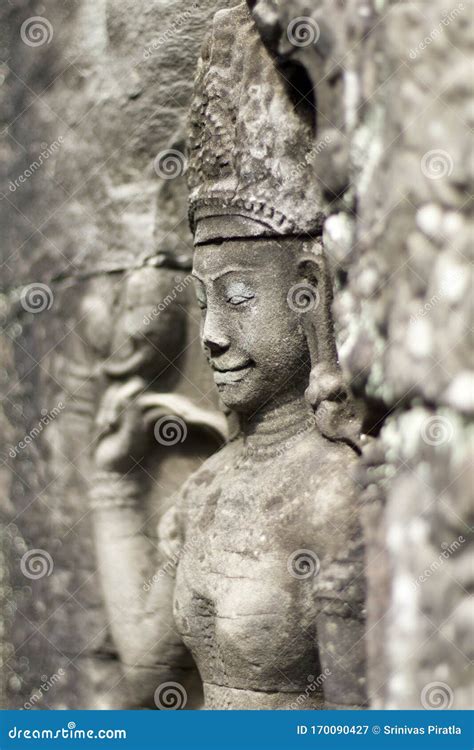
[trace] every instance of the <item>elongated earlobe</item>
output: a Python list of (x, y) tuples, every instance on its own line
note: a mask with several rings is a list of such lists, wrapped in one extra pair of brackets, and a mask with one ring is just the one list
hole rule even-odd
[(359, 452), (359, 440), (362, 420), (358, 414), (348, 386), (339, 365), (331, 311), (333, 293), (332, 282), (324, 255), (324, 250), (320, 241), (305, 245), (298, 262), (299, 285), (302, 290), (307, 285), (307, 295), (314, 300), (314, 304), (301, 313), (302, 321), (308, 343), (311, 359), (311, 372), (308, 387), (305, 395), (314, 410), (317, 425), (321, 433), (329, 439), (346, 442)]
[(314, 300), (302, 316), (302, 322), (307, 338), (313, 366), (322, 361), (331, 362), (337, 367), (337, 354), (334, 337), (331, 309), (332, 299), (332, 281), (330, 277), (324, 255), (323, 247), (320, 241), (315, 241), (310, 243), (305, 243), (303, 251), (298, 259), (297, 269), (301, 287), (307, 286), (308, 292)]

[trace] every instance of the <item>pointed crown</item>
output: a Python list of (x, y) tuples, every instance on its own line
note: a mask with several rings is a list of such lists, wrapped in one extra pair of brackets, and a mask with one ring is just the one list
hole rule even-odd
[(252, 236), (261, 237), (300, 235), (319, 236), (322, 224), (321, 197), (312, 163), (314, 114), (277, 67), (274, 59), (263, 44), (245, 3), (235, 8), (218, 12), (214, 18), (212, 31), (203, 49), (199, 64), (190, 116), (188, 177), (190, 221), (196, 244), (227, 238)]

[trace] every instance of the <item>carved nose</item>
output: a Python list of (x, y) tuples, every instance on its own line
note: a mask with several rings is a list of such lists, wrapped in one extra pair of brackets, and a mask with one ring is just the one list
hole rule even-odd
[(203, 346), (207, 349), (212, 353), (222, 353), (226, 351), (229, 347), (229, 341), (222, 335), (215, 334), (213, 335), (210, 334), (203, 336)]
[(229, 348), (230, 342), (228, 338), (213, 316), (208, 313), (204, 325), (202, 336), (202, 340), (204, 347), (214, 354), (217, 353), (223, 353)]

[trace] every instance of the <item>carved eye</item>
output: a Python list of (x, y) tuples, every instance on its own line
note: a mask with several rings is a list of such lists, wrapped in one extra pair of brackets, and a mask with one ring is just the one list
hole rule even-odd
[(252, 299), (254, 295), (248, 295), (250, 296), (242, 295), (233, 295), (227, 299), (228, 303), (234, 306), (239, 306)]
[(203, 289), (199, 287), (197, 288), (196, 289), (196, 298), (198, 306), (201, 310), (203, 310), (207, 309), (207, 297)]

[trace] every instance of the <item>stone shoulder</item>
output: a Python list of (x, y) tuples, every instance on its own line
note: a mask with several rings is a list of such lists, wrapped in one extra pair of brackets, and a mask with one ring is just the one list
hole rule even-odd
[(315, 538), (321, 543), (328, 554), (342, 555), (351, 545), (353, 539), (360, 538), (360, 515), (359, 490), (354, 478), (357, 461), (357, 455), (350, 447), (342, 443), (333, 443), (318, 435), (309, 436), (302, 441), (290, 462), (296, 461), (298, 468), (296, 490), (302, 493), (306, 499), (307, 520), (315, 534)]

